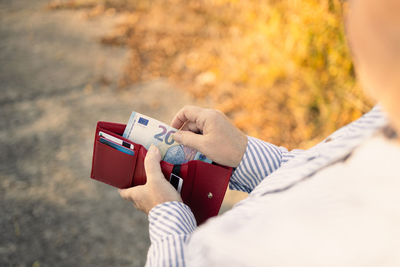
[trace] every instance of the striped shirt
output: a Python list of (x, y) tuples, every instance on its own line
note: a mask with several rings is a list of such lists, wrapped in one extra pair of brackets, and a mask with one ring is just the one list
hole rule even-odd
[[(149, 213), (149, 229), (151, 244), (148, 253), (146, 266), (221, 266), (221, 264), (231, 264), (228, 266), (265, 266), (269, 262), (274, 263), (273, 259), (279, 259), (275, 264), (290, 265), (292, 255), (297, 255), (299, 263), (305, 256), (291, 251), (292, 246), (288, 235), (291, 231), (285, 231), (281, 228), (291, 229), (296, 225), (295, 221), (299, 218), (311, 218), (321, 210), (306, 209), (304, 213), (298, 214), (303, 206), (293, 210), (294, 203), (302, 203), (309, 198), (304, 197), (289, 203), (279, 199), (292, 194), (283, 194), (294, 187), (304, 191), (305, 196), (322, 194), (319, 190), (300, 186), (305, 181), (321, 181), (313, 178), (318, 174), (330, 169), (339, 162), (344, 162), (353, 151), (386, 125), (388, 119), (377, 105), (375, 108), (356, 121), (338, 130), (323, 141), (310, 149), (289, 151), (285, 148), (277, 146), (249, 136), (246, 151), (241, 162), (231, 177), (229, 185), (231, 189), (239, 190), (250, 193), (248, 197), (234, 206), (231, 210), (219, 216), (210, 219), (198, 228), (193, 214), (188, 206), (181, 202), (168, 202), (157, 205)], [(326, 191), (321, 198), (325, 201), (325, 197), (331, 194), (330, 189), (326, 187)], [(308, 231), (313, 235), (312, 229), (307, 229), (314, 223), (310, 222), (304, 224)], [(283, 217), (283, 221), (272, 222)], [(296, 231), (294, 237), (303, 231)], [(285, 256), (285, 246), (289, 249)], [(282, 243), (284, 239), (290, 243)], [(303, 262), (311, 263), (307, 259)], [(273, 205), (274, 201), (280, 204)], [(291, 214), (285, 211), (292, 210)], [(297, 248), (293, 251), (302, 251)], [(321, 202), (315, 200), (314, 204)], [(317, 224), (314, 229), (319, 229)], [(310, 217), (305, 216), (309, 212)], [(330, 183), (326, 182), (325, 187)], [(270, 227), (265, 227), (270, 223)], [(291, 195), (296, 196), (295, 192)]]

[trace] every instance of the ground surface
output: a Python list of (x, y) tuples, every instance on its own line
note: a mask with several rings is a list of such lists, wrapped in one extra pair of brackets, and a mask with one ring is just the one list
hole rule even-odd
[(102, 46), (97, 40), (115, 24), (117, 17), (104, 17), (86, 20), (81, 11), (46, 11), (47, 1), (0, 0), (0, 200), (0, 266), (143, 266), (149, 244), (146, 216), (133, 208), (128, 202), (121, 200), (116, 189), (89, 179), (95, 125), (98, 120), (126, 122), (132, 109), (168, 122), (179, 108), (187, 103), (193, 103), (192, 99), (160, 80), (133, 86), (127, 90), (117, 90), (116, 84), (127, 57), (127, 50)]

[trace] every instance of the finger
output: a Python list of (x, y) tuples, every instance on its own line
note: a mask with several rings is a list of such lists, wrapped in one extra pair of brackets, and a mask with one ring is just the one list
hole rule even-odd
[(203, 109), (203, 108), (198, 107), (194, 106), (186, 106), (183, 108), (177, 113), (172, 121), (171, 126), (177, 129), (179, 129), (186, 121), (195, 122), (199, 115)]
[(179, 130), (184, 131), (190, 131), (195, 133), (199, 133), (202, 131), (196, 126), (198, 125), (194, 122), (190, 122), (188, 121), (183, 125), (182, 129)]
[(161, 155), (160, 152), (156, 146), (152, 144), (149, 149), (146, 155), (144, 163), (147, 179), (150, 180), (154, 178), (155, 177), (159, 177), (161, 173), (161, 175), (162, 175), (160, 163), (161, 159)]
[(179, 131), (173, 134), (173, 139), (179, 143), (184, 145), (187, 146), (194, 148), (203, 153), (203, 149), (204, 145), (203, 145), (205, 137), (203, 135), (194, 133), (190, 131)]

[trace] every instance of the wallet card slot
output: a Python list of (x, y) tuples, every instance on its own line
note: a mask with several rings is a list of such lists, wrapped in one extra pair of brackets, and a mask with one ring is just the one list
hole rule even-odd
[(117, 133), (115, 133), (109, 130), (102, 128), (101, 128), (97, 131), (96, 136), (96, 140), (99, 140), (100, 137), (99, 132), (103, 132), (110, 135), (122, 140), (129, 143), (135, 145), (133, 146), (137, 146), (139, 145)]
[(96, 139), (95, 146), (93, 162), (93, 169), (92, 178), (103, 182), (116, 187), (121, 188), (127, 188), (132, 186), (133, 178), (137, 157), (137, 151), (135, 148), (134, 155), (130, 155), (120, 151), (112, 147), (102, 143)]

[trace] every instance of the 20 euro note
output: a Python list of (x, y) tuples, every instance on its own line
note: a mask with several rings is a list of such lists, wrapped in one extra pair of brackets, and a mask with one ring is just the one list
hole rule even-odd
[(132, 112), (128, 123), (122, 136), (148, 149), (152, 143), (157, 146), (160, 151), (163, 160), (173, 164), (182, 164), (192, 160), (199, 160), (210, 163), (213, 162), (196, 150), (178, 143), (172, 138), (172, 134), (178, 131), (178, 130), (170, 126), (155, 119), (136, 112)]

